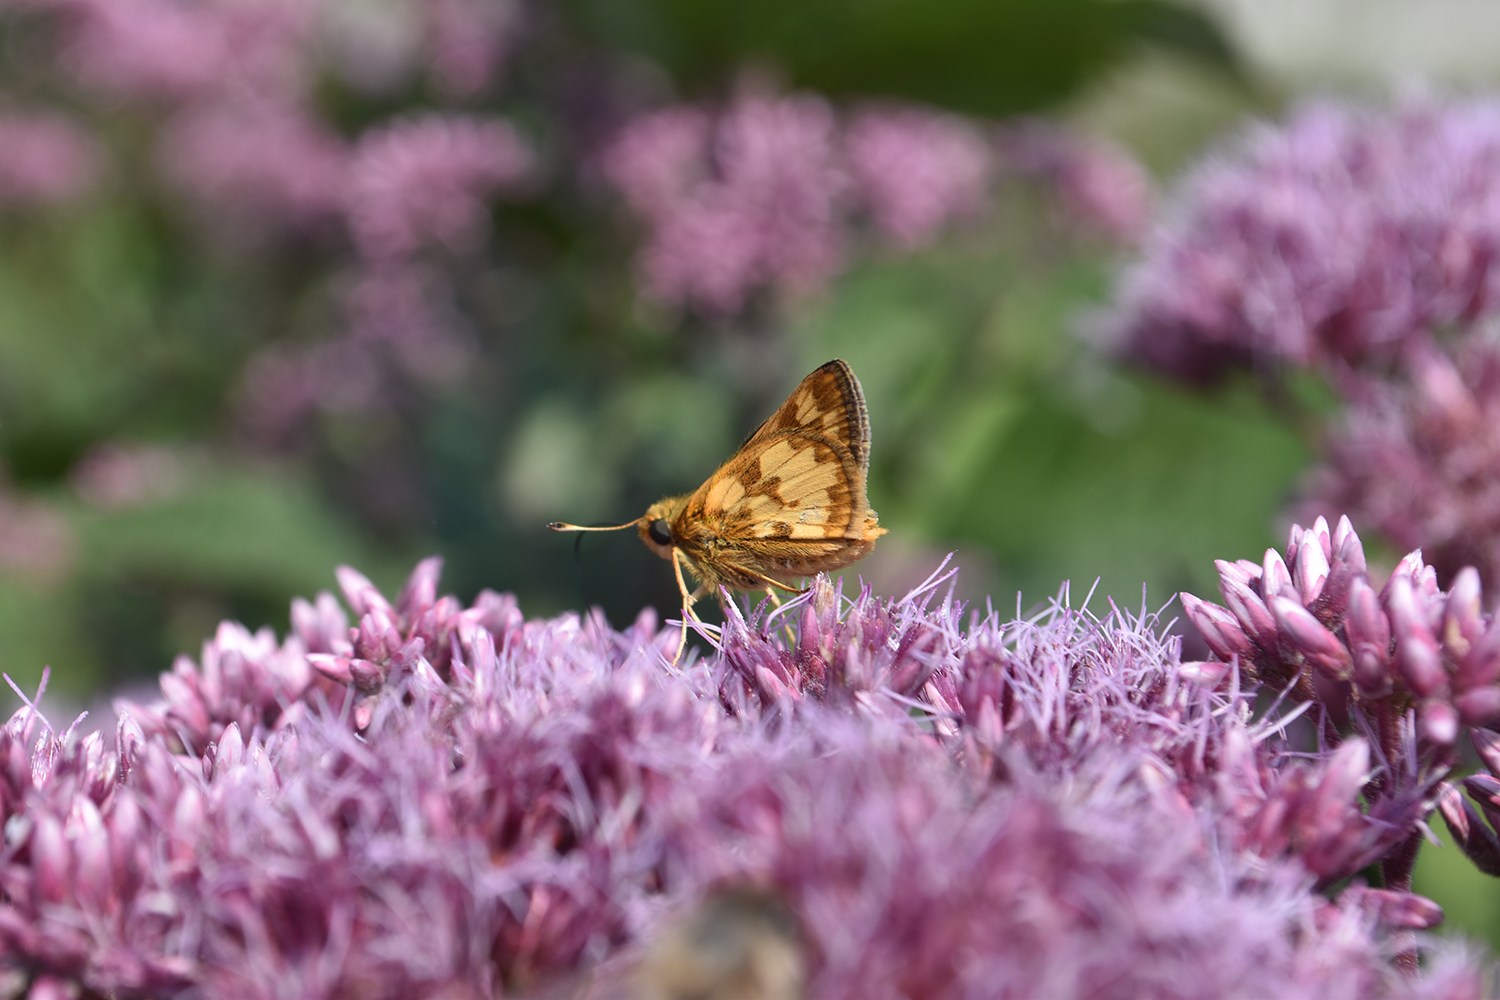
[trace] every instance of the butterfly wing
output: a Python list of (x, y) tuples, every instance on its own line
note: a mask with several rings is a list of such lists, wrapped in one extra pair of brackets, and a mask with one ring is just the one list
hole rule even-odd
[(859, 468), (861, 481), (868, 469), (870, 432), (867, 408), (861, 386), (847, 363), (836, 359), (825, 364), (807, 376), (782, 405), (746, 442), (740, 453), (752, 449), (760, 442), (786, 432), (796, 432), (838, 443), (847, 448)]
[(849, 565), (868, 552), (883, 532), (866, 496), (870, 431), (862, 390), (848, 365), (834, 360), (810, 374), (741, 449), (689, 498), (672, 531), (685, 555), (717, 581), (746, 589), (763, 586), (766, 578), (784, 582)]

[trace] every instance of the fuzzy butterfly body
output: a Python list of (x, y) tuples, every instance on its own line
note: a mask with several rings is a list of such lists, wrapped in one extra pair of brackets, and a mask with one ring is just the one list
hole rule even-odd
[[(846, 567), (868, 554), (884, 531), (866, 497), (870, 436), (868, 416), (860, 384), (846, 362), (834, 359), (803, 379), (783, 405), (696, 491), (655, 502), (641, 518), (618, 527), (636, 526), (645, 545), (673, 563), (688, 616), (697, 598), (722, 586), (737, 590), (796, 589), (796, 580)], [(682, 577), (682, 564), (700, 583), (691, 595)], [(554, 530), (609, 530), (553, 523)]]

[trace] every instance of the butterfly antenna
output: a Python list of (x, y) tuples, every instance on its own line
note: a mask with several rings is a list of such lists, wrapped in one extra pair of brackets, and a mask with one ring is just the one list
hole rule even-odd
[(552, 522), (547, 525), (549, 529), (560, 532), (567, 531), (585, 532), (596, 531), (612, 531), (635, 527), (641, 522), (642, 518), (638, 518), (622, 524), (610, 526), (580, 526), (565, 522)]

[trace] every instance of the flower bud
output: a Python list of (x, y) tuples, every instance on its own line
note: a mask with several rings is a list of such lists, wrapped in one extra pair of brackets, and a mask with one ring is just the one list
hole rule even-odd
[(1411, 578), (1394, 574), (1388, 585), (1387, 606), (1396, 640), (1396, 665), (1401, 675), (1413, 692), (1424, 699), (1446, 687), (1447, 677), (1442, 665), (1441, 652), (1419, 605)]
[(1230, 666), (1227, 662), (1213, 661), (1185, 661), (1178, 666), (1178, 676), (1188, 681), (1205, 687), (1216, 688), (1229, 673)]
[(335, 574), (346, 601), (356, 617), (362, 618), (369, 614), (378, 612), (389, 618), (394, 618), (394, 609), (374, 585), (362, 574), (348, 566), (338, 566)]
[[(1310, 545), (1305, 535), (1303, 545), (1299, 548), (1293, 571), (1293, 581), (1304, 605), (1311, 605), (1322, 593), (1330, 571), (1328, 559), (1321, 544), (1315, 539)], [(1324, 533), (1319, 537), (1327, 541), (1326, 523), (1322, 523)], [(1319, 523), (1324, 522), (1320, 516)]]
[(161, 674), (159, 680), (163, 695), (171, 709), (194, 733), (205, 733), (209, 727), (210, 719), (207, 710), (194, 685), (176, 672), (169, 671)]
[(1446, 599), (1441, 634), (1443, 644), (1452, 656), (1457, 658), (1466, 655), (1474, 642), (1485, 631), (1481, 604), (1481, 584), (1478, 572), (1474, 567), (1463, 567), (1455, 577)]
[(31, 836), (30, 851), (37, 892), (42, 900), (53, 903), (68, 902), (71, 897), (72, 860), (70, 848), (61, 823), (49, 813), (42, 811), (36, 817)]
[(1459, 662), (1454, 678), (1455, 686), (1462, 688), (1472, 688), (1491, 684), (1500, 679), (1500, 625), (1493, 625), (1479, 635)]
[(1467, 691), (1454, 698), (1454, 705), (1463, 724), (1468, 727), (1485, 727), (1500, 721), (1500, 687), (1486, 686)]
[(1359, 905), (1388, 926), (1412, 929), (1428, 929), (1438, 926), (1443, 922), (1444, 914), (1441, 906), (1432, 900), (1413, 893), (1388, 890), (1363, 888), (1360, 892)]
[(1343, 564), (1356, 573), (1363, 573), (1368, 570), (1361, 541), (1347, 515), (1341, 516), (1332, 538), (1333, 555), (1331, 561), (1335, 564)]
[(1316, 789), (1312, 803), (1312, 826), (1321, 835), (1331, 834), (1340, 826), (1348, 810), (1354, 806), (1357, 796), (1368, 779), (1370, 766), (1369, 745), (1362, 738), (1352, 738), (1343, 743), (1332, 755), (1323, 776)]
[(1221, 577), (1220, 586), (1228, 607), (1239, 621), (1246, 635), (1263, 648), (1274, 649), (1277, 630), (1276, 622), (1263, 601), (1247, 586), (1232, 579)]
[(1459, 727), (1459, 714), (1446, 700), (1430, 699), (1419, 704), (1417, 715), (1417, 730), (1420, 738), (1439, 746), (1447, 747), (1452, 745), (1457, 739)]
[(1469, 732), (1471, 742), (1486, 768), (1493, 773), (1500, 774), (1500, 735), (1487, 729), (1474, 729)]
[(91, 800), (84, 798), (75, 803), (73, 817), (68, 825), (76, 866), (76, 894), (80, 903), (95, 911), (101, 910), (113, 892), (110, 841), (99, 811)]
[(1242, 660), (1249, 660), (1254, 656), (1255, 648), (1233, 614), (1226, 609), (1204, 601), (1190, 594), (1184, 593), (1179, 595), (1185, 612), (1192, 623), (1199, 631), (1212, 651), (1223, 660), (1228, 661), (1237, 656)]
[(1464, 787), (1475, 800), (1493, 807), (1500, 809), (1500, 779), (1491, 774), (1477, 773), (1461, 779), (1461, 783)]
[(1232, 562), (1224, 560), (1215, 560), (1215, 565), (1221, 576), (1231, 578), (1253, 587), (1257, 586), (1262, 574), (1262, 569), (1260, 565), (1249, 560), (1241, 559)]
[(353, 682), (351, 662), (348, 657), (321, 653), (314, 653), (307, 656), (308, 662), (316, 671), (337, 682), (348, 684)]
[(214, 776), (221, 778), (229, 771), (239, 766), (245, 755), (245, 744), (239, 726), (235, 723), (230, 723), (225, 729), (218, 744), (213, 768)]
[(1370, 700), (1387, 697), (1392, 693), (1394, 686), (1387, 658), (1374, 652), (1368, 647), (1363, 647), (1354, 656), (1353, 679), (1362, 695)]
[(1270, 597), (1270, 608), (1283, 636), (1300, 651), (1309, 663), (1336, 679), (1347, 679), (1353, 673), (1353, 660), (1346, 646), (1299, 603), (1285, 596)]
[(1383, 656), (1387, 655), (1390, 644), (1391, 633), (1389, 620), (1380, 607), (1379, 598), (1366, 579), (1360, 578), (1352, 582), (1350, 587), (1348, 612), (1345, 621), (1345, 626), (1351, 646), (1357, 649), (1363, 646), (1369, 646)]
[(1292, 588), (1292, 579), (1291, 574), (1281, 556), (1275, 549), (1268, 548), (1265, 553), (1261, 583), (1261, 595), (1267, 601), (1272, 597), (1280, 594), (1286, 589)]
[(401, 617), (408, 622), (415, 620), (437, 602), (437, 589), (443, 566), (442, 556), (430, 556), (420, 561), (408, 578), (397, 600), (396, 607)]
[(1481, 872), (1493, 876), (1500, 876), (1500, 841), (1476, 810), (1455, 787), (1445, 782), (1440, 788), (1436, 806), (1443, 816), (1456, 843)]

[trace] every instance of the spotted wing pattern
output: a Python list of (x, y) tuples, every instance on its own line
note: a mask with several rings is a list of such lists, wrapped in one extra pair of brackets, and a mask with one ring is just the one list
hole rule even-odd
[(848, 565), (865, 555), (884, 531), (866, 496), (870, 432), (862, 389), (846, 363), (833, 360), (809, 375), (733, 457), (688, 498), (673, 520), (672, 533), (678, 544), (707, 581), (745, 588), (763, 586), (766, 577), (781, 582)]

